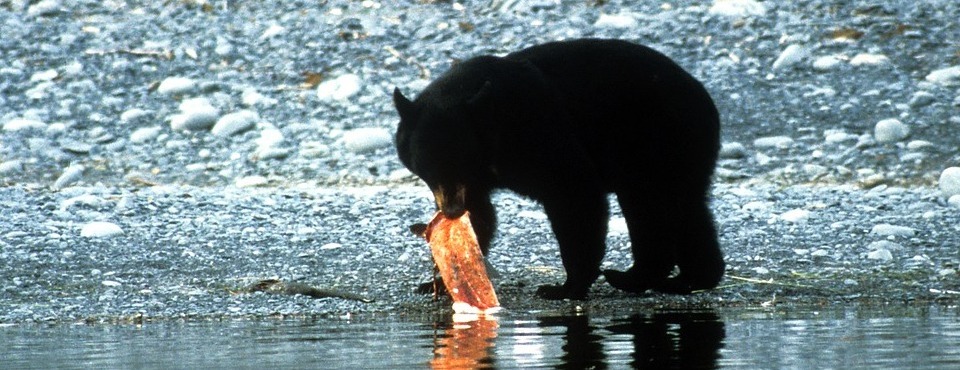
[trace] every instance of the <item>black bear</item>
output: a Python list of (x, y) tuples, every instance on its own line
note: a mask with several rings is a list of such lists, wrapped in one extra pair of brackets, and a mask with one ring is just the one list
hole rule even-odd
[(716, 107), (702, 84), (663, 54), (644, 46), (618, 40), (582, 39), (537, 45), (502, 57), (481, 56), (462, 61), (427, 86), (413, 102), (394, 89), (393, 101), (401, 119), (394, 139), (401, 162), (432, 189), (437, 207), (448, 217), (458, 217), (468, 209), (483, 252), (488, 252), (497, 222), (490, 192), (504, 188), (541, 202), (558, 243), (567, 280), (561, 285), (540, 286), (537, 295), (549, 299), (584, 299), (601, 272), (609, 216), (607, 194), (615, 193), (630, 231), (634, 264), (627, 272), (604, 270), (607, 281), (614, 287), (631, 292), (656, 291), (681, 294), (717, 286), (725, 267), (708, 203), (708, 193), (719, 148), (719, 119)]

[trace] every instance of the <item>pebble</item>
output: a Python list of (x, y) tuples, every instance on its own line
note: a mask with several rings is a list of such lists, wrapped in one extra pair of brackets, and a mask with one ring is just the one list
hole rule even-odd
[(121, 122), (126, 123), (130, 123), (144, 117), (149, 116), (150, 112), (146, 110), (138, 108), (132, 108), (121, 113), (120, 118)]
[(344, 144), (347, 149), (356, 153), (362, 153), (390, 146), (393, 139), (391, 134), (387, 129), (379, 128), (359, 128), (344, 132), (342, 138)]
[(184, 100), (179, 106), (181, 113), (169, 117), (171, 128), (178, 131), (191, 130), (200, 130), (208, 128), (216, 122), (219, 116), (219, 111), (205, 98), (195, 98)]
[(123, 233), (123, 230), (116, 224), (109, 222), (92, 222), (83, 226), (80, 234), (82, 237), (99, 238), (105, 238), (115, 236)]
[(44, 123), (38, 120), (23, 118), (16, 118), (10, 120), (5, 123), (3, 127), (4, 131), (11, 132), (25, 131), (32, 130), (44, 130), (48, 126)]
[(617, 14), (609, 14), (601, 13), (594, 25), (595, 27), (600, 28), (623, 29), (628, 29), (637, 27), (638, 23), (637, 19), (632, 15), (623, 13)]
[(789, 147), (793, 144), (794, 140), (787, 136), (772, 136), (770, 137), (765, 137), (759, 138), (754, 140), (753, 145), (759, 148), (785, 148)]
[(947, 201), (947, 204), (951, 207), (960, 209), (960, 194), (956, 195), (954, 195), (949, 197)]
[(836, 56), (831, 55), (829, 56), (822, 56), (815, 59), (812, 64), (813, 69), (819, 71), (828, 71), (837, 68), (842, 62), (842, 60)]
[(256, 112), (248, 110), (242, 110), (240, 111), (231, 113), (221, 116), (211, 129), (211, 133), (217, 136), (224, 137), (228, 137), (250, 129), (256, 124), (260, 117)]
[(862, 53), (855, 56), (850, 60), (850, 64), (854, 66), (871, 66), (887, 64), (890, 62), (888, 57), (881, 54), (876, 54)]
[(955, 83), (960, 82), (960, 65), (951, 67), (935, 70), (930, 73), (925, 77), (926, 81), (945, 85), (949, 85)]
[(71, 165), (63, 171), (63, 172), (55, 181), (52, 187), (55, 190), (59, 190), (69, 186), (79, 181), (82, 177), (85, 167), (82, 165)]
[(910, 131), (909, 127), (897, 119), (893, 118), (885, 119), (878, 122), (875, 127), (874, 136), (877, 142), (886, 143), (896, 142), (904, 139), (909, 135)]
[(942, 172), (939, 178), (939, 188), (945, 197), (950, 198), (960, 194), (960, 167), (949, 167)]
[(122, 285), (121, 283), (113, 280), (105, 280), (101, 282), (102, 285), (108, 287), (118, 287)]
[(23, 164), (21, 160), (8, 160), (0, 163), (0, 176), (4, 176), (15, 175), (23, 172), (24, 168)]
[(317, 96), (321, 101), (326, 102), (344, 101), (360, 92), (362, 80), (357, 74), (346, 74), (335, 78), (323, 81), (317, 86)]
[(869, 259), (879, 260), (881, 261), (888, 262), (893, 260), (893, 255), (889, 250), (883, 249), (879, 249), (868, 252), (867, 257)]
[(730, 159), (734, 159), (743, 158), (747, 156), (747, 151), (746, 147), (742, 144), (738, 142), (730, 142), (728, 143), (723, 143), (720, 150), (719, 154), (720, 158)]
[(254, 106), (259, 106), (268, 107), (276, 105), (279, 101), (276, 99), (267, 97), (258, 92), (255, 88), (248, 88), (243, 90), (241, 97), (241, 103), (245, 106), (249, 107)]
[(628, 235), (629, 231), (627, 223), (624, 217), (612, 217), (608, 222), (608, 232), (613, 234)]
[(59, 72), (54, 69), (49, 69), (51, 70), (42, 71), (34, 73), (30, 78), (30, 82), (52, 81), (59, 76)]
[(892, 225), (888, 224), (878, 224), (871, 229), (870, 234), (881, 236), (894, 236), (907, 238), (916, 235), (916, 230), (912, 228), (908, 227)]
[(926, 106), (932, 104), (935, 100), (935, 95), (929, 92), (925, 91), (917, 91), (911, 98), (908, 104), (911, 107), (916, 108)]
[(916, 151), (918, 150), (922, 150), (930, 148), (935, 148), (935, 144), (925, 140), (913, 140), (908, 142), (906, 147), (910, 150)]
[(901, 250), (904, 248), (899, 244), (885, 240), (877, 241), (868, 244), (867, 248), (871, 250), (886, 250), (890, 251), (897, 250)]
[(60, 0), (43, 0), (31, 6), (27, 9), (27, 14), (30, 16), (49, 16), (55, 14), (61, 10), (62, 5)]
[(142, 143), (150, 141), (155, 139), (161, 134), (162, 128), (158, 126), (156, 127), (146, 127), (135, 130), (130, 136), (129, 140), (134, 143)]
[(260, 39), (261, 40), (269, 39), (282, 34), (286, 32), (286, 28), (276, 24), (272, 24), (261, 34)]
[(827, 143), (839, 143), (847, 141), (853, 141), (858, 140), (858, 135), (850, 134), (844, 131), (840, 130), (826, 130), (824, 133), (824, 138)]
[(795, 65), (802, 61), (808, 55), (808, 49), (800, 45), (792, 44), (785, 48), (774, 62), (773, 61), (772, 67), (774, 70), (778, 70), (790, 67)]
[(806, 210), (800, 209), (794, 209), (781, 214), (780, 217), (781, 219), (787, 222), (794, 223), (799, 223), (804, 222), (810, 218), (811, 212)]
[(180, 95), (192, 92), (196, 89), (198, 85), (196, 81), (192, 79), (183, 77), (168, 77), (162, 81), (157, 88), (157, 93), (164, 95)]
[(235, 186), (242, 188), (262, 186), (267, 184), (269, 180), (265, 177), (261, 176), (248, 176), (240, 178), (235, 181)]
[(707, 12), (710, 14), (734, 18), (741, 18), (751, 16), (763, 16), (766, 12), (766, 7), (760, 2), (753, 0), (715, 0)]

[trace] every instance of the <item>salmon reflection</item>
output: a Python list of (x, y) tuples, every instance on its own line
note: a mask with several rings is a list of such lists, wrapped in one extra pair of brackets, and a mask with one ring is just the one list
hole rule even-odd
[(433, 369), (463, 369), (491, 367), (493, 361), (490, 353), (499, 325), (495, 318), (482, 316), (468, 315), (461, 317), (454, 316), (454, 320), (434, 341), (434, 357), (430, 363)]

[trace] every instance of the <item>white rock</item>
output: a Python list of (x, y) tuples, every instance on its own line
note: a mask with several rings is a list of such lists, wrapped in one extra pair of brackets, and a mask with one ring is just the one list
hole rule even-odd
[(49, 70), (37, 72), (32, 75), (30, 79), (31, 82), (51, 81), (58, 77), (59, 73), (54, 69)]
[(284, 137), (282, 132), (271, 125), (262, 129), (260, 137), (255, 141), (261, 151), (262, 150), (276, 147), (284, 141)]
[(59, 207), (60, 211), (68, 211), (75, 206), (80, 205), (89, 207), (98, 208), (103, 206), (107, 203), (103, 198), (90, 194), (85, 194), (76, 196), (63, 201)]
[(904, 248), (899, 244), (885, 240), (880, 241), (876, 241), (871, 243), (866, 247), (870, 250), (886, 250), (890, 251), (895, 250), (901, 250)]
[(5, 123), (3, 127), (4, 131), (11, 132), (23, 131), (32, 130), (42, 130), (46, 129), (47, 125), (40, 121), (31, 119), (23, 118), (16, 118), (10, 120)]
[(726, 142), (721, 145), (721, 148), (719, 154), (720, 158), (728, 158), (732, 159), (739, 158), (743, 158), (747, 156), (747, 151), (746, 147), (742, 144), (738, 142)]
[(942, 172), (939, 178), (939, 188), (945, 197), (950, 198), (957, 195), (960, 195), (960, 167), (949, 167)]
[(785, 148), (790, 147), (793, 143), (793, 139), (787, 136), (773, 136), (769, 137), (764, 137), (754, 140), (753, 145), (759, 148)]
[(121, 113), (120, 118), (121, 122), (125, 123), (129, 123), (134, 121), (140, 118), (145, 117), (151, 113), (146, 110), (138, 108), (132, 108)]
[(10, 160), (0, 163), (0, 176), (15, 175), (23, 172), (24, 168), (23, 164), (21, 160)]
[(212, 134), (222, 137), (228, 137), (241, 132), (248, 130), (253, 127), (260, 118), (256, 112), (248, 110), (242, 110), (240, 111), (231, 113), (224, 115), (218, 119), (216, 123), (211, 129)]
[(828, 71), (837, 68), (842, 62), (842, 60), (836, 56), (832, 55), (827, 56), (822, 56), (817, 58), (813, 61), (812, 66), (814, 70), (821, 71)]
[(624, 217), (613, 217), (608, 222), (608, 232), (615, 234), (620, 234), (625, 235), (629, 233), (628, 226)]
[(829, 253), (827, 250), (823, 249), (817, 249), (810, 254), (813, 257), (825, 257), (829, 255)]
[(91, 222), (82, 227), (80, 235), (83, 237), (98, 238), (104, 238), (122, 234), (123, 230), (116, 224), (109, 222)]
[(262, 176), (249, 176), (247, 177), (240, 178), (235, 181), (235, 185), (240, 188), (251, 187), (255, 187), (265, 185), (268, 183), (268, 179)]
[(197, 86), (197, 82), (192, 79), (183, 77), (168, 77), (162, 81), (157, 88), (157, 93), (165, 95), (176, 95), (185, 94), (194, 91)]
[(183, 101), (179, 106), (181, 113), (170, 117), (171, 128), (178, 131), (187, 130), (200, 130), (208, 128), (215, 123), (219, 116), (219, 111), (205, 98), (194, 98)]
[(321, 82), (317, 88), (317, 95), (320, 100), (325, 102), (342, 101), (346, 100), (360, 92), (362, 80), (358, 75), (352, 74), (346, 74), (335, 78)]
[(794, 209), (784, 213), (780, 215), (780, 218), (785, 221), (793, 223), (799, 223), (804, 222), (811, 217), (811, 212), (806, 210), (800, 209)]
[(75, 183), (80, 180), (85, 169), (84, 165), (72, 165), (67, 168), (64, 171), (55, 181), (52, 187), (55, 190), (59, 190), (71, 185)]
[(121, 283), (116, 281), (110, 280), (105, 280), (101, 282), (102, 285), (108, 287), (118, 287), (122, 285)]
[(886, 262), (892, 261), (893, 259), (892, 253), (888, 250), (884, 249), (879, 249), (871, 251), (867, 254), (867, 258), (870, 259), (878, 260)]
[(954, 195), (949, 197), (947, 201), (947, 204), (952, 207), (960, 209), (960, 194), (956, 195)]
[(775, 70), (786, 68), (797, 64), (805, 58), (808, 53), (808, 49), (800, 45), (792, 44), (785, 48), (771, 66)]
[(43, 16), (52, 15), (60, 11), (62, 5), (60, 0), (43, 0), (31, 6), (27, 9), (27, 14), (30, 16)]
[(64, 75), (74, 77), (81, 75), (84, 65), (77, 61), (71, 63), (64, 66)]
[(858, 135), (850, 134), (844, 131), (840, 130), (826, 130), (824, 133), (825, 141), (828, 143), (839, 143), (847, 141), (854, 141), (858, 139)]
[(282, 34), (286, 32), (286, 28), (276, 24), (273, 24), (266, 29), (260, 36), (260, 40), (268, 39)]
[(879, 224), (874, 226), (871, 230), (870, 234), (881, 236), (887, 236), (910, 237), (914, 236), (917, 231), (913, 228), (888, 224)]
[(142, 143), (150, 141), (156, 139), (162, 131), (162, 127), (145, 127), (136, 130), (131, 134), (129, 140), (134, 143)]
[(910, 150), (916, 151), (918, 150), (922, 150), (935, 147), (935, 144), (928, 141), (922, 140), (913, 140), (908, 142), (906, 147)]
[(342, 247), (342, 244), (333, 242), (335, 243), (328, 243), (323, 245), (318, 249), (323, 250), (331, 250), (338, 249)]
[(929, 82), (947, 85), (955, 83), (960, 82), (960, 65), (951, 67), (935, 70), (928, 74), (925, 79)]
[(907, 105), (914, 108), (926, 106), (932, 104), (936, 100), (936, 96), (930, 92), (924, 91), (917, 91), (911, 98)]
[(359, 128), (343, 132), (342, 140), (346, 148), (352, 152), (359, 153), (370, 151), (381, 148), (390, 146), (392, 143), (392, 136), (388, 130), (381, 128)]
[(709, 10), (709, 14), (738, 18), (750, 16), (761, 16), (765, 14), (766, 10), (765, 6), (760, 2), (753, 0), (715, 0)]
[(602, 28), (625, 29), (630, 28), (634, 28), (638, 26), (638, 21), (633, 15), (621, 13), (622, 14), (607, 14), (601, 13), (594, 25), (595, 27)]
[(523, 218), (527, 218), (535, 220), (547, 220), (548, 218), (544, 212), (528, 210), (523, 210), (518, 213), (516, 217)]
[(854, 66), (866, 66), (888, 64), (890, 59), (885, 55), (879, 54), (862, 53), (855, 56), (850, 60), (850, 64)]
[(245, 106), (249, 107), (254, 106), (262, 106), (267, 107), (275, 105), (279, 102), (277, 99), (267, 97), (259, 93), (256, 89), (252, 88), (248, 88), (243, 91), (241, 98), (241, 103)]
[(884, 143), (896, 142), (904, 139), (909, 135), (910, 131), (909, 127), (897, 119), (893, 118), (885, 119), (878, 122), (875, 127), (874, 136), (877, 142)]

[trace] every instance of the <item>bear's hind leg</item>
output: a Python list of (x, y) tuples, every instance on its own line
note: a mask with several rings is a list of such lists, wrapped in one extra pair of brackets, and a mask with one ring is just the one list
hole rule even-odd
[(605, 253), (605, 241), (609, 216), (606, 195), (597, 191), (596, 194), (582, 193), (541, 201), (544, 207), (560, 249), (560, 254), (567, 276), (564, 285), (547, 285), (539, 287), (537, 295), (546, 299), (586, 299), (590, 287), (600, 275), (599, 268)]
[(651, 194), (665, 194), (661, 192), (638, 191), (634, 192), (618, 192), (617, 197), (627, 224), (630, 237), (633, 260), (633, 266), (626, 271), (605, 270), (604, 275), (608, 283), (618, 289), (635, 293), (642, 293), (650, 289), (655, 289), (664, 283), (676, 264), (676, 246), (679, 240), (677, 225), (680, 219), (676, 207), (672, 206), (670, 201)]
[(680, 272), (677, 276), (671, 278), (664, 284), (655, 289), (666, 293), (689, 293), (696, 290), (710, 289), (716, 287), (724, 274), (725, 266), (721, 250), (719, 246), (715, 225), (709, 208), (705, 200), (697, 205), (691, 205), (682, 222), (683, 231), (678, 245), (677, 255), (684, 258), (678, 258), (677, 262)]

